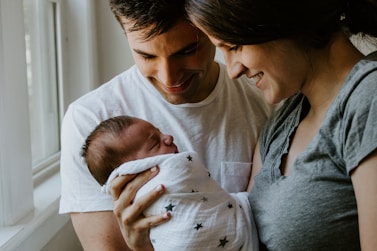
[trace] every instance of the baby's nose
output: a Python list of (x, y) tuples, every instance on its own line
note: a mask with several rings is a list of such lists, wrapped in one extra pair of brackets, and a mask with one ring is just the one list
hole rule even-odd
[(166, 134), (164, 134), (163, 137), (163, 141), (166, 145), (170, 145), (172, 144), (174, 140), (173, 136)]

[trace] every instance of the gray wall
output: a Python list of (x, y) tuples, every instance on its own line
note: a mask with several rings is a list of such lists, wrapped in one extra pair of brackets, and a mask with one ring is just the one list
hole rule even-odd
[(69, 221), (50, 241), (41, 251), (82, 251), (83, 249), (76, 235), (75, 234), (71, 221)]

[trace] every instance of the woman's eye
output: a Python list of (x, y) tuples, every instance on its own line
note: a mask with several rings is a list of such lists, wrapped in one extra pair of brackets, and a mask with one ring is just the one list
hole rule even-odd
[(239, 45), (236, 45), (231, 47), (230, 46), (229, 51), (237, 51), (239, 47)]

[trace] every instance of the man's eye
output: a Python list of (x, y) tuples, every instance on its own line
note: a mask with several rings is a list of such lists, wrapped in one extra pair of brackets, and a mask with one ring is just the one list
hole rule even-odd
[(142, 58), (146, 61), (153, 59), (153, 56), (145, 55), (141, 55)]
[(197, 51), (197, 47), (192, 47), (194, 48), (191, 48), (182, 52), (183, 55), (189, 55), (195, 53)]

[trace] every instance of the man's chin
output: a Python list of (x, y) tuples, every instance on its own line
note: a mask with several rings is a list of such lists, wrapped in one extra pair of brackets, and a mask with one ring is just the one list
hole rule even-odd
[(165, 95), (165, 100), (171, 104), (176, 105), (188, 103), (189, 102), (185, 99), (181, 97), (173, 96), (166, 97)]

